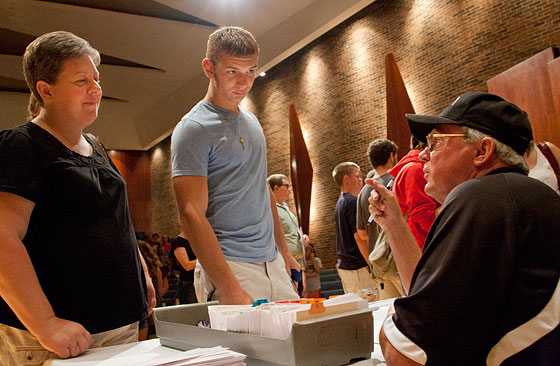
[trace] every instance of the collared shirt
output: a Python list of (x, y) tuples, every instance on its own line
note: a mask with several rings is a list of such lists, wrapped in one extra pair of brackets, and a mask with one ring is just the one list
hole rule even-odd
[(285, 202), (281, 204), (277, 202), (276, 205), (284, 234), (286, 238), (287, 244), (291, 254), (298, 262), (303, 269), (304, 263), (304, 255), (302, 246), (301, 241), (301, 237), (297, 220), (296, 216), (290, 211), (288, 206)]
[(396, 313), (385, 320), (384, 329), (388, 340), (406, 356), (422, 364), (435, 365), (499, 365), (506, 359), (503, 365), (552, 365), (559, 355), (560, 327), (553, 303), (558, 304), (560, 292), (560, 231), (557, 214), (560, 210), (560, 198), (545, 184), (527, 177), (514, 168), (500, 168), (485, 175), (462, 183), (450, 192), (427, 238), (425, 249), (412, 278), (409, 296), (397, 299), (394, 304)]

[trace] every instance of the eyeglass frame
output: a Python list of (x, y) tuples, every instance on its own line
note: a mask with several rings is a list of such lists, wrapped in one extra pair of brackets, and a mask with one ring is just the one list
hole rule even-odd
[(280, 186), (286, 187), (288, 190), (290, 187), (290, 185), (288, 184), (281, 184)]
[(431, 133), (426, 136), (426, 140), (427, 144), (426, 145), (426, 149), (430, 152), (436, 151), (435, 150), (435, 149), (431, 143), (430, 141), (432, 138), (453, 137), (467, 137), (468, 135), (464, 133)]

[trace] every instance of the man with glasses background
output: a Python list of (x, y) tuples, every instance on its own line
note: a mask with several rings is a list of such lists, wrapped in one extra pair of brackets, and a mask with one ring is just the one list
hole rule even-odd
[(370, 199), (370, 209), (379, 225), (386, 231), (401, 278), (410, 295), (395, 300), (393, 309), (385, 320), (379, 337), (387, 365), (557, 365), (560, 361), (560, 334), (558, 306), (560, 302), (560, 227), (557, 223), (560, 210), (560, 198), (545, 184), (526, 176), (528, 169), (522, 156), (533, 137), (527, 114), (514, 105), (490, 93), (469, 92), (460, 96), (438, 116), (407, 115), (409, 126), (414, 136), (428, 145), (419, 156), (425, 163), (426, 193), (444, 204), (428, 235), (423, 253), (418, 248), (403, 219), (394, 195), (375, 181), (366, 181), (376, 188)]
[[(302, 270), (299, 271), (299, 275), (292, 276), (292, 278), (297, 284), (298, 293), (301, 297), (303, 290), (303, 283), (302, 272), (305, 267), (304, 260), (304, 253), (302, 240), (303, 236), (296, 217), (289, 209), (287, 202), (290, 196), (291, 189), (286, 176), (282, 174), (272, 174), (267, 179), (276, 201), (276, 206), (281, 225), (285, 236), (289, 251), (300, 266)], [(304, 237), (308, 240), (307, 236)]]

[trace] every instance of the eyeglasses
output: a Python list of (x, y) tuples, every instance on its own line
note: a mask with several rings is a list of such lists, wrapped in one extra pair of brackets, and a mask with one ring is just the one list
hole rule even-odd
[(443, 137), (466, 137), (467, 135), (468, 134), (460, 133), (453, 133), (449, 134), (437, 133), (434, 133), (427, 135), (427, 149), (431, 152), (441, 149), (444, 143)]
[(288, 190), (290, 187), (290, 185), (288, 184), (281, 184), (281, 186), (283, 186), (287, 188)]

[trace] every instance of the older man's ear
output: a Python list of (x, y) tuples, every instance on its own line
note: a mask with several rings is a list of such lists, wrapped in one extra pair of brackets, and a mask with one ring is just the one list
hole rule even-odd
[(495, 149), (495, 143), (493, 139), (489, 137), (486, 137), (476, 142), (476, 155), (474, 158), (473, 162), (475, 166), (480, 167), (486, 165), (491, 159), (494, 155)]

